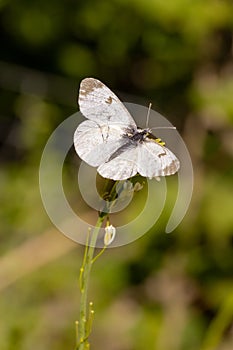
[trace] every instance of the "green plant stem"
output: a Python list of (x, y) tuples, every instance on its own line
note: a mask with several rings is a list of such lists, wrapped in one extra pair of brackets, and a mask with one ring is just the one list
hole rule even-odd
[(92, 234), (86, 256), (85, 264), (82, 277), (81, 298), (80, 303), (80, 314), (78, 326), (78, 343), (75, 350), (84, 350), (87, 342), (87, 338), (89, 334), (86, 334), (88, 317), (88, 304), (87, 306), (88, 288), (89, 282), (91, 269), (94, 255), (95, 247), (99, 231), (105, 218), (107, 214), (103, 215), (99, 215), (96, 225)]
[[(90, 333), (93, 316), (94, 310), (93, 312), (92, 305), (88, 305), (88, 289), (90, 276), (92, 265), (95, 260), (94, 255), (96, 243), (100, 229), (105, 219), (109, 215), (110, 209), (114, 204), (114, 200), (116, 196), (115, 190), (117, 182), (115, 182), (111, 189), (109, 199), (113, 200), (105, 203), (105, 208), (99, 214), (97, 222), (95, 227), (91, 235), (90, 242), (88, 237), (87, 239), (86, 248), (84, 256), (83, 264), (80, 271), (80, 292), (81, 290), (80, 307), (79, 320), (76, 324), (76, 350), (85, 350), (89, 349), (88, 337)], [(97, 258), (102, 254), (106, 247), (104, 247), (102, 251), (98, 254), (96, 258)], [(90, 313), (92, 317), (90, 320)]]

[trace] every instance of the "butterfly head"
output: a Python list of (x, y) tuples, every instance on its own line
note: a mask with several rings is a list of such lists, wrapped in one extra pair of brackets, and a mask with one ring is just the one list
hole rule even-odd
[(165, 146), (165, 142), (164, 142), (159, 138), (152, 134), (150, 129), (148, 128), (144, 129), (138, 128), (137, 129), (133, 129), (128, 131), (126, 135), (132, 142), (141, 143), (145, 141), (147, 139), (151, 140), (157, 143), (162, 146)]
[(133, 142), (143, 142), (145, 140), (149, 133), (149, 129), (144, 129), (138, 128), (136, 129), (128, 130), (126, 134), (126, 138), (127, 137)]

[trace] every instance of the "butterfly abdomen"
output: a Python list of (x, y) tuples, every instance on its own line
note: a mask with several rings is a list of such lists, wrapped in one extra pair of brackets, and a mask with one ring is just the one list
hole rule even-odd
[(152, 134), (153, 133), (148, 132), (147, 137), (151, 140), (152, 140), (162, 146), (165, 146), (165, 142), (163, 141), (159, 138)]

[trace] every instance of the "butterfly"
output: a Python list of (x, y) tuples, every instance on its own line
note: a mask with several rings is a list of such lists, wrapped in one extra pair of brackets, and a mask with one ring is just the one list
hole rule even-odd
[(113, 92), (99, 80), (92, 78), (86, 78), (81, 81), (78, 102), (81, 113), (88, 119), (80, 124), (77, 128), (74, 134), (74, 147), (79, 157), (91, 166), (97, 167), (97, 171), (102, 177), (114, 180), (124, 180), (139, 174), (144, 177), (153, 178), (175, 174), (179, 169), (180, 163), (176, 156), (170, 151), (160, 139), (154, 136), (149, 128), (142, 129), (137, 126), (133, 118), (123, 104)]

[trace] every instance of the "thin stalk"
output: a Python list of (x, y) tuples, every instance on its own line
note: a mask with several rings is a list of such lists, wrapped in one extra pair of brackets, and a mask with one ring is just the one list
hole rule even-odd
[(95, 227), (93, 232), (91, 236), (90, 244), (87, 251), (86, 256), (85, 266), (83, 271), (82, 280), (81, 296), (80, 305), (80, 314), (78, 330), (79, 335), (78, 338), (78, 343), (76, 346), (76, 350), (85, 350), (85, 344), (87, 340), (89, 334), (86, 334), (88, 318), (87, 300), (88, 296), (88, 290), (90, 274), (94, 255), (95, 247), (98, 236), (99, 231), (105, 218), (106, 215), (99, 216)]
[(117, 182), (115, 182), (111, 189), (109, 196), (110, 201), (105, 202), (105, 206), (99, 214), (97, 222), (95, 227), (93, 231), (89, 243), (89, 236), (90, 232), (88, 233), (84, 258), (82, 266), (80, 270), (80, 292), (81, 290), (80, 307), (79, 320), (76, 324), (76, 350), (85, 350), (89, 349), (88, 339), (91, 329), (93, 319), (94, 311), (92, 308), (92, 303), (88, 305), (88, 289), (91, 270), (93, 262), (103, 253), (106, 247), (94, 258), (95, 247), (98, 236), (100, 230), (104, 220), (109, 215), (110, 209), (113, 205), (117, 195), (115, 192)]

